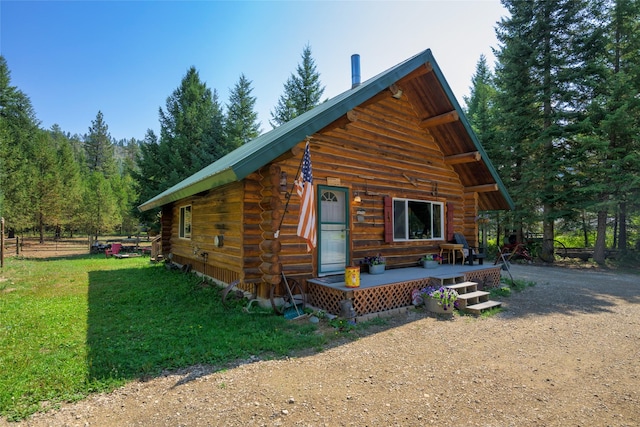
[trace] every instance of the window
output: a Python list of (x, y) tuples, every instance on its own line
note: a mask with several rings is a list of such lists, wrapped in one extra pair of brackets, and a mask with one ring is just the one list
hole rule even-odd
[(191, 207), (189, 204), (188, 206), (184, 206), (180, 208), (179, 236), (181, 238), (191, 239)]
[(321, 222), (334, 223), (344, 223), (346, 215), (345, 210), (345, 197), (344, 193), (329, 191), (322, 191), (321, 198), (321, 219), (320, 217)]
[(443, 239), (443, 214), (444, 210), (443, 203), (404, 199), (393, 199), (393, 241), (414, 240), (438, 240)]

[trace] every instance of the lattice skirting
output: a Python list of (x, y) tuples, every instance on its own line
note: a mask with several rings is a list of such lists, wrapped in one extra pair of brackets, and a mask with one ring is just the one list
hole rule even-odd
[[(196, 271), (199, 273), (204, 274), (208, 277), (223, 284), (228, 284), (240, 278), (240, 273), (218, 266), (208, 264), (205, 268), (202, 263), (184, 256), (174, 254), (172, 260), (174, 262), (180, 265), (191, 265), (191, 271)], [(239, 288), (253, 293), (255, 286), (251, 283), (240, 283), (237, 288)]]
[(465, 281), (470, 281), (478, 283), (478, 290), (497, 287), (500, 285), (501, 275), (500, 270), (500, 266), (494, 268), (481, 270), (472, 271), (465, 273)]
[(428, 278), (366, 288), (356, 288), (346, 291), (314, 283), (308, 282), (307, 294), (309, 303), (330, 313), (336, 315), (340, 314), (340, 301), (347, 299), (352, 300), (353, 307), (357, 316), (382, 312), (402, 307), (410, 306), (412, 303), (411, 294), (414, 289), (427, 286), (428, 282)]
[(346, 299), (347, 292), (337, 289), (310, 282), (307, 282), (307, 302), (311, 305), (332, 314), (338, 315), (340, 311), (340, 301)]
[[(340, 301), (347, 299), (351, 300), (357, 316), (383, 312), (412, 305), (411, 293), (415, 288), (419, 289), (429, 285), (430, 277), (403, 282), (392, 283), (373, 287), (364, 287), (345, 290), (317, 283), (307, 282), (307, 295), (309, 304), (324, 310), (329, 313), (336, 315), (340, 315)], [(494, 287), (499, 285), (500, 279), (500, 267), (489, 269), (473, 271), (462, 273), (465, 281), (473, 281), (479, 283), (479, 287)]]

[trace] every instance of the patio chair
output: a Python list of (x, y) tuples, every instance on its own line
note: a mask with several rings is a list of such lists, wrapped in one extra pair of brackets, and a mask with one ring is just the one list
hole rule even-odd
[(455, 243), (463, 245), (463, 253), (465, 257), (468, 261), (469, 265), (473, 265), (476, 258), (481, 266), (486, 255), (477, 248), (470, 247), (466, 239), (463, 234), (459, 233), (454, 233), (454, 237)]
[(113, 243), (110, 248), (105, 249), (105, 255), (107, 258), (113, 255), (119, 254), (120, 251), (122, 247), (122, 244), (118, 243)]

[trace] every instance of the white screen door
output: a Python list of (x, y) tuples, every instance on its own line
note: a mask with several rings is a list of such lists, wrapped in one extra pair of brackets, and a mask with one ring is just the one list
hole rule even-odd
[(347, 198), (347, 189), (343, 188), (319, 186), (318, 196), (319, 200), (319, 234), (318, 238), (319, 242), (319, 275), (325, 275), (343, 272), (348, 262), (348, 253), (347, 249), (349, 228), (346, 202)]

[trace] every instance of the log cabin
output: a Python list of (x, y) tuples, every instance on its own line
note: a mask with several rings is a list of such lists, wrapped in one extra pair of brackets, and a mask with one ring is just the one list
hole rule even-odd
[[(439, 251), (440, 244), (451, 240), (454, 232), (462, 233), (471, 246), (478, 246), (478, 211), (512, 209), (513, 203), (453, 94), (430, 50), (426, 50), (360, 84), (358, 56), (352, 57), (353, 88), (251, 141), (139, 206), (142, 211), (161, 208), (161, 252), (179, 264), (188, 265), (222, 285), (236, 281), (262, 298), (267, 298), (271, 288), (281, 286), (283, 274), (307, 286), (310, 279), (344, 273), (345, 267), (360, 264), (365, 257), (380, 254), (386, 258), (387, 269), (416, 265), (419, 258)], [(315, 194), (317, 245), (309, 251), (306, 240), (298, 235), (300, 199), (293, 187), (308, 142)]]

